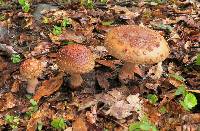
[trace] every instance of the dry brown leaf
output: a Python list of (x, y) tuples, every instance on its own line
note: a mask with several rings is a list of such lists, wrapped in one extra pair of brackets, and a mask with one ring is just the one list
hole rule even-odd
[(1, 56), (0, 58), (0, 71), (3, 71), (5, 68), (6, 70), (7, 64)]
[(63, 41), (67, 41), (79, 43), (83, 43), (84, 42), (86, 38), (85, 37), (81, 35), (77, 35), (75, 32), (67, 30), (63, 31), (61, 35), (57, 36), (52, 34), (51, 32), (49, 35), (50, 39), (54, 42)]
[(57, 76), (48, 80), (45, 80), (36, 92), (33, 98), (35, 99), (33, 100), (39, 101), (41, 97), (45, 96), (49, 96), (50, 95), (59, 89), (63, 82), (63, 73), (62, 73)]
[(4, 111), (8, 109), (12, 108), (16, 106), (16, 99), (13, 95), (12, 93), (7, 93), (3, 95), (2, 95), (0, 99), (0, 111)]
[(17, 80), (15, 80), (11, 87), (11, 92), (18, 92), (19, 90), (20, 85), (21, 81)]
[(109, 67), (114, 70), (115, 68), (116, 70), (116, 67), (113, 61), (114, 60), (100, 60), (96, 59), (95, 61), (100, 64), (105, 66)]
[(163, 62), (159, 62), (156, 66), (153, 66), (150, 68), (148, 73), (147, 76), (151, 77), (153, 79), (159, 79), (161, 76), (163, 72), (162, 63)]
[(27, 127), (27, 131), (35, 131), (37, 128), (37, 124), (40, 120), (41, 121), (46, 118), (51, 118), (53, 115), (53, 111), (49, 109), (48, 104), (44, 104), (46, 105), (43, 105), (42, 109), (39, 109), (36, 113), (32, 114), (30, 120), (28, 122)]
[(123, 119), (131, 115), (132, 114), (131, 111), (133, 110), (133, 106), (130, 104), (129, 104), (123, 100), (119, 101), (118, 101), (112, 105), (108, 111), (106, 113), (107, 116), (108, 114), (115, 117), (115, 118), (119, 119)]
[(72, 123), (72, 130), (75, 131), (87, 131), (87, 129), (88, 129), (84, 120), (82, 120), (84, 119), (80, 117), (76, 119), (75, 122)]

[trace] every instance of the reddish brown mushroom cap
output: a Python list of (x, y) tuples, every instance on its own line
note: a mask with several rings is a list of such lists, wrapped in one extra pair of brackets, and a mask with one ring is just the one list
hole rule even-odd
[(32, 79), (37, 78), (40, 74), (41, 76), (44, 67), (41, 62), (41, 61), (38, 60), (34, 58), (30, 58), (32, 59), (28, 59), (23, 62), (20, 67), (20, 71), (21, 75), (27, 79)]
[(105, 45), (110, 53), (117, 58), (125, 61), (128, 62), (136, 64), (153, 64), (162, 61), (168, 57), (169, 53), (169, 47), (167, 43), (163, 37), (157, 32), (148, 28), (138, 26), (134, 25), (123, 25), (123, 26), (112, 28), (107, 34), (107, 36), (105, 40)]
[(86, 49), (88, 48), (84, 46), (79, 44), (72, 44), (65, 46), (61, 49), (58, 52), (58, 54), (57, 63), (61, 70), (62, 70), (68, 73), (73, 74), (77, 73), (78, 74), (86, 73), (93, 69), (95, 64), (94, 61), (93, 55), (89, 49)]

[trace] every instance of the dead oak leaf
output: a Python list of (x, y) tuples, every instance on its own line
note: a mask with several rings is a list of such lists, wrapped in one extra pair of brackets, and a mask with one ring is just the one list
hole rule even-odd
[(127, 117), (131, 115), (132, 113), (131, 114), (132, 108), (133, 108), (131, 104), (129, 104), (123, 100), (119, 101), (118, 101), (112, 105), (108, 111), (106, 113), (107, 116), (108, 114), (112, 116), (113, 116), (118, 119), (122, 119)]
[(72, 123), (72, 130), (75, 131), (87, 131), (88, 127), (87, 129), (86, 123), (83, 119), (83, 118), (80, 117), (76, 119), (75, 122)]
[(79, 43), (83, 43), (84, 42), (86, 38), (85, 37), (81, 35), (77, 35), (75, 32), (67, 30), (66, 30), (64, 31), (63, 31), (61, 35), (57, 36), (58, 35), (54, 35), (51, 33), (50, 32), (49, 36), (53, 43), (54, 42), (67, 41)]
[(44, 81), (37, 91), (36, 92), (33, 98), (37, 101), (39, 101), (41, 97), (45, 96), (49, 96), (50, 95), (59, 89), (63, 82), (63, 75), (62, 73), (60, 74), (56, 77), (52, 78), (49, 80)]
[(7, 93), (3, 95), (2, 95), (0, 99), (0, 111), (4, 111), (8, 109), (12, 108), (16, 106), (16, 99), (13, 95), (12, 93)]

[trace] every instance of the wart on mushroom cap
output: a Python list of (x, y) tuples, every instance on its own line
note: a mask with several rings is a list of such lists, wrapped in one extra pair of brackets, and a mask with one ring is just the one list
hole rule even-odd
[[(105, 45), (108, 50), (113, 56), (126, 62), (119, 75), (119, 77), (126, 73), (131, 73), (133, 74), (130, 69), (132, 67), (136, 64), (154, 64), (160, 62), (164, 60), (168, 57), (169, 53), (169, 48), (168, 44), (162, 36), (157, 32), (148, 28), (138, 26), (134, 25), (124, 25), (122, 26), (116, 27), (110, 30), (107, 34), (105, 41)], [(129, 69), (126, 68), (129, 67)]]
[(82, 79), (80, 75), (81, 74), (86, 73), (90, 71), (94, 68), (95, 63), (94, 60), (93, 55), (90, 50), (86, 47), (82, 45), (76, 44), (70, 44), (72, 45), (68, 45), (59, 50), (58, 53), (57, 63), (61, 70), (65, 72), (70, 74), (71, 75), (70, 82), (72, 86), (72, 87), (76, 87), (80, 86), (83, 80)]
[(42, 74), (44, 67), (44, 66), (41, 61), (38, 60), (34, 58), (30, 58), (32, 59), (28, 59), (23, 62), (20, 67), (20, 72), (23, 77), (28, 81), (27, 92), (30, 93), (35, 93), (35, 88), (38, 83), (38, 82), (37, 78)]

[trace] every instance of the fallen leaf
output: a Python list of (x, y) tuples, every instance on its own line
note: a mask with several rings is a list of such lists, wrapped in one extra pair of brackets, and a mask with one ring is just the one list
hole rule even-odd
[(38, 89), (35, 94), (33, 98), (35, 99), (33, 100), (39, 101), (41, 97), (45, 96), (49, 96), (50, 95), (59, 89), (63, 82), (63, 73), (62, 73), (57, 76), (48, 80), (45, 80), (42, 84)]
[(15, 80), (11, 87), (11, 92), (18, 92), (19, 90), (20, 85), (21, 81), (17, 80)]
[(87, 129), (88, 129), (84, 120), (82, 120), (84, 119), (80, 117), (76, 119), (75, 122), (72, 123), (72, 130), (75, 131), (87, 131)]
[(131, 115), (132, 113), (130, 112), (134, 109), (131, 108), (133, 108), (131, 104), (129, 104), (123, 100), (119, 101), (118, 101), (112, 105), (108, 111), (106, 113), (107, 116), (108, 114), (115, 117), (115, 118), (119, 119), (123, 119)]
[(3, 94), (0, 99), (0, 111), (4, 111), (8, 109), (12, 108), (16, 106), (16, 99), (13, 95), (12, 93), (5, 93), (7, 94)]
[(31, 115), (31, 117), (28, 122), (27, 125), (27, 131), (35, 131), (37, 128), (38, 121), (42, 121), (46, 119), (44, 118), (52, 118), (52, 117), (54, 113), (53, 111), (49, 109), (49, 104), (44, 104), (38, 111)]
[(96, 59), (95, 61), (98, 63), (107, 67), (109, 67), (114, 70), (115, 68), (116, 70), (116, 67), (113, 61), (114, 60), (100, 60)]
[(70, 41), (78, 43), (83, 43), (84, 42), (86, 38), (85, 37), (81, 35), (77, 35), (75, 32), (67, 30), (66, 30), (64, 31), (63, 31), (61, 35), (57, 36), (52, 34), (51, 32), (49, 35), (50, 39), (54, 42), (58, 42), (59, 40), (59, 42), (64, 41)]

